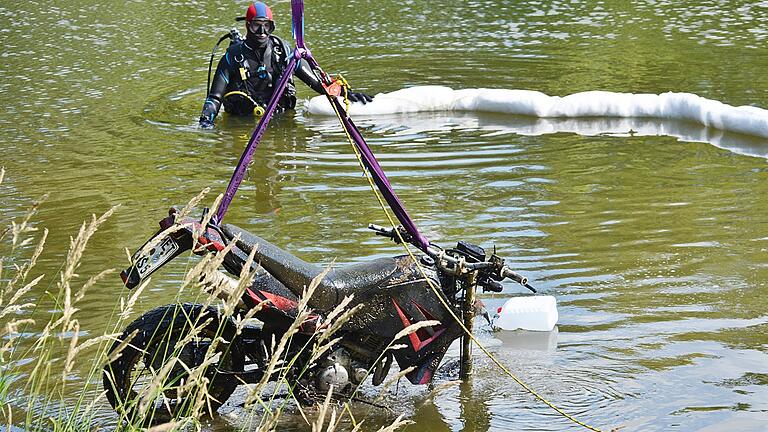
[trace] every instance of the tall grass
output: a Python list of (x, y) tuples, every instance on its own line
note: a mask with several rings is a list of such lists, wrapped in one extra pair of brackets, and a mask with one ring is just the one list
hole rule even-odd
[[(108, 269), (85, 278), (77, 274), (90, 240), (117, 210), (114, 206), (100, 216), (94, 215), (83, 223), (75, 236), (71, 237), (66, 257), (58, 274), (48, 277), (53, 281), (44, 296), (33, 297), (46, 275), (36, 273), (36, 264), (45, 247), (48, 229), (39, 230), (34, 223), (39, 206), (44, 204), (44, 197), (34, 203), (23, 216), (0, 224), (0, 398), (0, 419), (3, 425), (20, 427), (26, 430), (85, 431), (103, 427), (120, 430), (148, 429), (153, 431), (201, 429), (200, 418), (211, 414), (210, 367), (231, 355), (224, 322), (234, 323), (235, 333), (242, 332), (260, 308), (244, 310), (241, 297), (252, 281), (250, 270), (254, 249), (238, 280), (225, 276), (219, 270), (225, 253), (206, 255), (187, 272), (179, 287), (175, 300), (183, 293), (197, 293), (196, 303), (216, 309), (221, 319), (202, 313), (195, 316), (177, 316), (185, 309), (172, 307), (169, 322), (181, 322), (185, 331), (158, 335), (169, 347), (161, 366), (149, 368), (149, 379), (133, 399), (122, 401), (113, 424), (104, 424), (103, 413), (110, 410), (100, 383), (104, 367), (136, 347), (132, 344), (136, 333), (120, 335), (136, 313), (135, 305), (149, 281), (119, 298), (105, 331), (97, 336), (86, 335), (80, 323), (81, 307), (88, 292), (107, 277), (115, 277), (115, 269)], [(298, 355), (288, 359), (288, 348), (302, 323), (313, 313), (306, 304), (325, 273), (307, 286), (299, 304), (297, 318), (280, 340), (271, 341), (263, 379), (248, 388), (245, 404), (249, 427), (267, 431), (277, 429), (289, 401), (296, 400), (296, 377), (288, 373), (298, 361)], [(359, 431), (364, 423), (354, 418), (349, 405), (335, 401), (330, 390), (310, 414), (299, 406), (307, 430), (331, 432), (346, 427)], [(350, 308), (351, 296), (329, 314), (320, 330), (306, 345), (302, 355), (308, 365), (314, 364), (338, 342), (337, 332), (359, 307)], [(160, 396), (170, 394), (181, 405), (165, 423), (149, 422), (153, 405)], [(202, 338), (210, 339), (210, 344), (202, 360), (191, 366), (183, 355), (184, 347)], [(204, 199), (205, 190), (182, 209), (181, 216), (190, 212)], [(379, 431), (393, 431), (408, 423), (401, 416)], [(277, 387), (288, 389), (288, 397), (278, 398)], [(53, 302), (52, 307), (42, 307), (47, 297)], [(419, 329), (415, 326), (397, 337), (401, 337)], [(277, 383), (272, 391), (267, 390), (269, 381)], [(6, 171), (0, 167), (0, 186)], [(388, 349), (399, 349), (392, 342)]]

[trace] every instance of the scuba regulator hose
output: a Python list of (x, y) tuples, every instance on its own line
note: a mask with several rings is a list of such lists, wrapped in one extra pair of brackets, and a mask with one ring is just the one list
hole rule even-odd
[(210, 93), (211, 85), (212, 64), (214, 60), (216, 52), (219, 46), (224, 40), (229, 39), (233, 42), (243, 40), (242, 36), (236, 28), (232, 28), (229, 32), (220, 38), (215, 45), (212, 51), (209, 62), (208, 75), (206, 90), (206, 96)]

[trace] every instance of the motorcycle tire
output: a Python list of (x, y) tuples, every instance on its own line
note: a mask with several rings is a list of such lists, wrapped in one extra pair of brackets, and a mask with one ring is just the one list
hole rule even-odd
[[(243, 371), (244, 354), (236, 338), (236, 328), (230, 320), (223, 320), (216, 308), (187, 303), (182, 305), (168, 305), (159, 307), (144, 314), (129, 325), (110, 349), (109, 360), (104, 369), (103, 383), (107, 399), (123, 420), (134, 425), (146, 425), (166, 423), (180, 416), (187, 416), (192, 406), (199, 400), (200, 391), (207, 391), (207, 399), (203, 413), (214, 413), (231, 395), (238, 384), (236, 373)], [(215, 353), (220, 356), (217, 361), (210, 363), (200, 375), (208, 380), (207, 384), (200, 384), (191, 392), (183, 387), (190, 375), (189, 369), (194, 370), (205, 361), (206, 352), (215, 339), (217, 343)], [(194, 336), (190, 336), (193, 329), (199, 332)], [(180, 341), (185, 341), (182, 346), (178, 347)]]

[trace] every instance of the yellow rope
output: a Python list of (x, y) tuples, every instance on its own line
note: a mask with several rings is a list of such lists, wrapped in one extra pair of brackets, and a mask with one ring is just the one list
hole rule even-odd
[[(348, 113), (350, 108), (349, 93), (349, 85), (347, 81), (340, 73), (337, 78), (337, 82), (340, 84), (344, 99), (346, 110)], [(340, 121), (342, 119), (339, 117)]]
[[(586, 424), (567, 413), (550, 402), (506, 368), (466, 327), (439, 293), (432, 280), (427, 277), (424, 270), (402, 237), (399, 229), (394, 230), (406, 252), (413, 261), (436, 296), (452, 317), (460, 326), (465, 334), (469, 336), (474, 343), (506, 374), (530, 394), (570, 421), (592, 431), (601, 432), (601, 430)], [(374, 183), (363, 162), (359, 151), (355, 145), (354, 141), (345, 127), (340, 113), (331, 99), (331, 96), (327, 96), (341, 124), (347, 138), (353, 149), (365, 176), (384, 213), (392, 227), (397, 226), (384, 201)]]

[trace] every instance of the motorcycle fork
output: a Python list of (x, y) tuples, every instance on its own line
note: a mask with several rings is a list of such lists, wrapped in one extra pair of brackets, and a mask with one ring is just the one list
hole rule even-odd
[(463, 323), (466, 330), (462, 337), (460, 352), (460, 362), (459, 375), (460, 379), (464, 381), (469, 379), (472, 374), (472, 340), (471, 335), (473, 331), (473, 325), (475, 314), (475, 295), (477, 284), (477, 272), (471, 272), (466, 276), (466, 280), (462, 281), (463, 292), (462, 313)]

